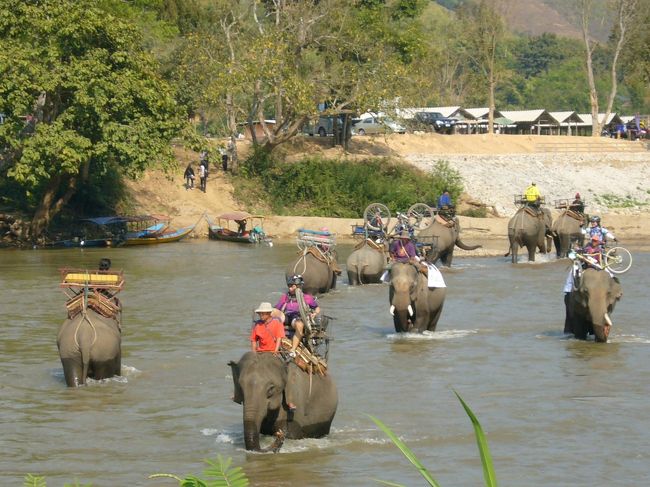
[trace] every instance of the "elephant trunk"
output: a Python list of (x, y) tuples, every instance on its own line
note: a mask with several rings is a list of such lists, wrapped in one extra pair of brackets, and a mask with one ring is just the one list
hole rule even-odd
[(460, 238), (458, 238), (455, 243), (460, 249), (468, 251), (475, 250), (482, 247), (482, 245), (468, 245), (463, 242)]
[(591, 318), (594, 335), (597, 342), (607, 342), (609, 333), (611, 329), (612, 322), (607, 309), (606, 301), (607, 297), (605, 293), (603, 292), (590, 295), (589, 306), (589, 311)]
[(253, 451), (260, 451), (260, 445), (259, 440), (260, 432), (260, 428), (254, 421), (250, 421), (244, 420), (244, 436), (245, 446), (246, 450)]

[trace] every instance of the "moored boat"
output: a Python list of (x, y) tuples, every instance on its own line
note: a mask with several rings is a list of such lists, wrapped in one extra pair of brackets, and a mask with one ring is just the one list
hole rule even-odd
[(264, 216), (252, 215), (246, 212), (230, 212), (219, 215), (216, 223), (206, 216), (208, 223), (210, 239), (235, 242), (248, 244), (265, 243), (272, 247), (272, 238), (265, 233), (263, 229), (263, 224)]

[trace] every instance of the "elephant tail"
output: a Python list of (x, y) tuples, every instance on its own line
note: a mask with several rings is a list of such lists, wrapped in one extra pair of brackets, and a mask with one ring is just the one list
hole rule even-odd
[(364, 284), (363, 280), (362, 279), (362, 270), (366, 270), (365, 269), (367, 266), (367, 264), (361, 267), (357, 266), (357, 277), (359, 284)]

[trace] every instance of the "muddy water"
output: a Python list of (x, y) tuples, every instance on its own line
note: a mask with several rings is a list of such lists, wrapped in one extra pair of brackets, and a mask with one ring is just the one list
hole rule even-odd
[[(372, 486), (377, 478), (417, 486), (425, 483), (367, 415), (379, 417), (405, 440), (443, 486), (482, 485), (482, 471), (471, 425), (452, 390), (459, 392), (474, 410), (487, 433), (500, 485), (531, 486), (644, 485), (650, 472), (647, 439), (650, 434), (650, 378), (647, 276), (650, 266), (650, 253), (635, 253), (635, 267), (622, 278), (624, 297), (615, 312), (611, 343), (603, 345), (569, 339), (563, 335), (562, 287), (567, 267), (566, 261), (513, 266), (502, 257), (456, 259), (454, 270), (445, 273), (449, 295), (436, 333), (430, 336), (395, 336), (388, 311), (386, 285), (349, 288), (344, 277), (335, 291), (319, 299), (324, 312), (334, 317), (330, 369), (339, 386), (340, 404), (329, 438), (286, 442), (278, 455), (250, 454), (243, 450), (241, 407), (231, 402), (232, 386), (228, 362), (246, 351), (252, 309), (261, 301), (275, 302), (283, 288), (283, 269), (296, 250), (291, 246), (252, 248), (225, 243), (193, 241), (155, 247), (102, 250), (8, 251), (0, 252), (0, 472), (7, 485), (19, 485), (25, 473), (44, 474), (52, 486), (77, 480), (97, 486), (175, 486), (173, 481), (146, 479), (151, 473), (201, 474), (203, 460), (220, 454), (243, 466), (253, 485)], [(124, 292), (123, 377), (76, 390), (66, 389), (56, 347), (56, 332), (64, 314), (64, 295), (57, 287), (59, 266), (93, 266), (105, 255), (126, 272), (127, 284)], [(351, 247), (340, 247), (343, 264)]]

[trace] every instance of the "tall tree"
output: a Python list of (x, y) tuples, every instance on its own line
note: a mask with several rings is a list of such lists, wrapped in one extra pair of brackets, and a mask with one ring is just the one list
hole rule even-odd
[(505, 0), (481, 0), (477, 3), (468, 4), (460, 10), (461, 18), (465, 27), (464, 53), (487, 84), (489, 113), (488, 118), (488, 132), (492, 133), (494, 128), (495, 94), (497, 85), (505, 70), (503, 59), (503, 48), (502, 44), (506, 32), (502, 13), (506, 5)]
[(611, 85), (602, 122), (599, 118), (599, 99), (594, 72), (593, 55), (596, 44), (589, 34), (589, 27), (592, 19), (593, 5), (593, 0), (578, 0), (583, 38), (585, 46), (587, 76), (589, 85), (589, 94), (592, 116), (592, 137), (600, 137), (602, 125), (606, 124), (612, 110), (618, 87), (617, 67), (622, 48), (625, 44), (629, 28), (638, 12), (638, 0), (613, 0), (612, 7), (615, 13), (615, 21), (611, 38), (613, 46), (612, 57), (610, 64), (610, 79)]
[(134, 29), (96, 8), (92, 1), (54, 0), (30, 1), (0, 0), (0, 38), (4, 47), (0, 52), (0, 111), (6, 113), (8, 121), (0, 128), (0, 147), (10, 148), (1, 155), (0, 173), (22, 184), (34, 207), (34, 214), (27, 238), (38, 239), (52, 219), (81, 187), (88, 183), (90, 177), (105, 174), (109, 168), (117, 168), (122, 174), (134, 176), (157, 161), (171, 161), (171, 138), (177, 134), (182, 123), (169, 88), (158, 75), (152, 59), (140, 47), (140, 39)]

